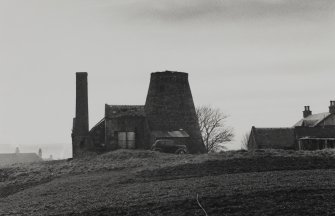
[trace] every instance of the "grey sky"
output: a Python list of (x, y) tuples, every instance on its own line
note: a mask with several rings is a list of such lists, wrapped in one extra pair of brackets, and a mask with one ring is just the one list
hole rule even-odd
[(21, 151), (37, 151), (38, 147), (44, 148), (46, 154), (53, 154), (57, 157), (65, 157), (71, 154), (70, 136), (75, 104), (75, 71), (85, 71), (89, 73), (89, 89), (90, 123), (91, 127), (103, 117), (104, 104), (144, 104), (151, 72), (169, 69), (188, 72), (194, 99), (196, 104), (210, 104), (219, 107), (231, 116), (228, 123), (235, 128), (237, 141), (230, 146), (238, 149), (241, 134), (249, 130), (252, 125), (263, 127), (292, 126), (302, 115), (302, 107), (309, 104), (314, 113), (328, 111), (329, 100), (335, 99), (335, 92), (333, 88), (335, 63), (334, 14), (335, 1), (329, 0), (140, 0), (124, 0), (120, 1), (104, 0), (0, 0), (0, 151), (13, 152), (16, 146), (20, 146)]
[(223, 21), (251, 19), (259, 19), (279, 17), (283, 18), (293, 18), (293, 17), (301, 19), (306, 18), (314, 18), (320, 16), (325, 16), (330, 15), (333, 11), (335, 2), (328, 0), (315, 1), (311, 0), (234, 0), (236, 1), (228, 0), (185, 0), (181, 1), (177, 0), (166, 1), (144, 0), (146, 1), (137, 2), (134, 12), (139, 14), (142, 17), (155, 18), (166, 21), (174, 21), (178, 22), (186, 20), (193, 20), (199, 18), (213, 18)]

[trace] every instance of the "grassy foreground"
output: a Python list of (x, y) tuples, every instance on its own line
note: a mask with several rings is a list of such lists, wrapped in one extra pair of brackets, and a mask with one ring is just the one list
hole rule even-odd
[(197, 202), (197, 195), (201, 204), (209, 215), (335, 215), (335, 151), (328, 150), (311, 152), (277, 151), (272, 150), (253, 152), (236, 151), (205, 155), (173, 155), (147, 151), (134, 151), (120, 150), (101, 155), (72, 160), (68, 160), (44, 162), (25, 165), (16, 165), (0, 168), (0, 215), (205, 215)]

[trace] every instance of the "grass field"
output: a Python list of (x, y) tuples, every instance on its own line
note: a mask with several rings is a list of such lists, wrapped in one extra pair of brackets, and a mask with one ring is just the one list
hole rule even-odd
[(197, 202), (197, 194), (200, 202), (209, 215), (335, 215), (335, 156), (335, 152), (330, 150), (311, 152), (277, 151), (271, 150), (254, 152), (236, 151), (205, 155), (173, 155), (147, 151), (134, 151), (121, 150), (100, 155), (73, 160), (52, 161), (25, 165), (16, 165), (0, 168), (0, 215), (205, 215)]

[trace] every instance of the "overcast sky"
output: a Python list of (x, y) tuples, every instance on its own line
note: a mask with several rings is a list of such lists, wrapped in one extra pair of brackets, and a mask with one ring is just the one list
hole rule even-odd
[(236, 137), (230, 148), (239, 148), (241, 135), (250, 130), (251, 126), (262, 127), (290, 127), (301, 118), (304, 105), (310, 105), (314, 113), (328, 111), (329, 101), (335, 98), (334, 82), (335, 76), (335, 1), (329, 0), (117, 0), (0, 0), (0, 152), (14, 152), (16, 146), (20, 146), (21, 152), (37, 152), (39, 147), (43, 148), (45, 157), (52, 153), (55, 158), (67, 157), (71, 155), (71, 136), (72, 121), (75, 111), (75, 71), (88, 71), (89, 93), (90, 128), (104, 116), (104, 104), (144, 104), (147, 92), (151, 72), (169, 70), (188, 72), (195, 105), (210, 104), (220, 108), (231, 117), (227, 123), (235, 129)]

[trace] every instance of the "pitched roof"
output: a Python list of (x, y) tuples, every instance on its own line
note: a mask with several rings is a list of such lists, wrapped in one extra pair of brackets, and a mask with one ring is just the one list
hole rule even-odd
[(89, 132), (91, 133), (92, 132), (98, 128), (104, 125), (105, 123), (105, 118), (104, 118), (98, 122), (95, 126), (93, 126)]
[(114, 118), (126, 116), (145, 116), (144, 107), (144, 105), (107, 105), (106, 103), (105, 110), (105, 117), (110, 118)]
[(331, 113), (327, 112), (323, 113), (314, 114), (302, 119), (295, 124), (294, 127), (300, 126), (309, 127), (314, 127), (320, 124), (320, 123), (331, 115)]
[(288, 149), (293, 148), (295, 143), (295, 139), (294, 128), (258, 128), (252, 127), (251, 137), (249, 138), (254, 139), (254, 140), (257, 146), (257, 148), (264, 148), (283, 149)]
[(6, 154), (0, 154), (0, 166), (11, 165), (11, 164), (24, 163), (29, 163), (42, 161), (42, 159), (35, 153), (10, 153)]
[(185, 138), (189, 137), (189, 134), (185, 131), (152, 131), (152, 133), (151, 134), (157, 138)]

